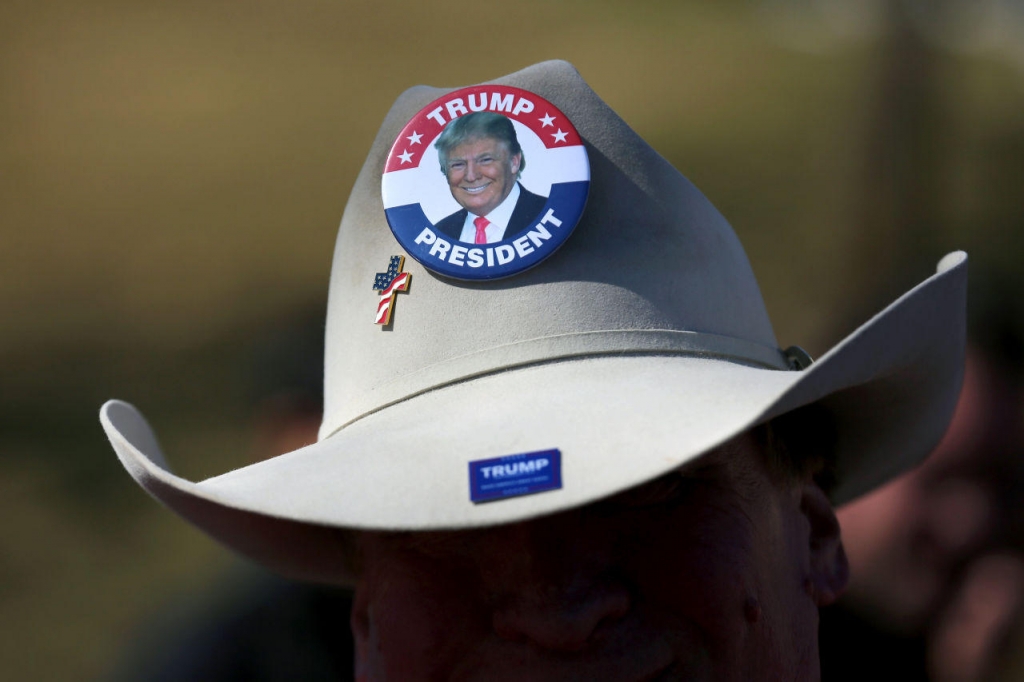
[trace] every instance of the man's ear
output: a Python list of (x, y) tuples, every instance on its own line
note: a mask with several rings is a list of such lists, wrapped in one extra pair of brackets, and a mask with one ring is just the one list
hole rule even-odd
[(821, 488), (815, 482), (807, 482), (802, 489), (800, 509), (808, 521), (810, 530), (809, 541), (810, 574), (807, 579), (806, 588), (818, 607), (826, 606), (835, 602), (847, 586), (849, 579), (849, 565), (842, 542), (839, 523), (829, 500)]
[(512, 175), (518, 175), (521, 165), (522, 154), (514, 154), (510, 160), (511, 172)]

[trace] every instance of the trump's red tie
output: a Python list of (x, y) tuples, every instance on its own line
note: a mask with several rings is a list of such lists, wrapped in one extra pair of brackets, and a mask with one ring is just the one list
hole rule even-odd
[(474, 224), (476, 228), (475, 241), (476, 244), (487, 244), (487, 239), (485, 231), (490, 222), (484, 216), (479, 216), (474, 219)]

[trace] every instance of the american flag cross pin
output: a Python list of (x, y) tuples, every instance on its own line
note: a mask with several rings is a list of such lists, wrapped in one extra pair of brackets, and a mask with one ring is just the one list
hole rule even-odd
[(379, 300), (376, 313), (375, 324), (386, 325), (390, 323), (392, 315), (392, 310), (397, 292), (408, 292), (411, 277), (411, 273), (403, 272), (404, 262), (404, 256), (391, 256), (387, 271), (382, 273), (376, 273), (373, 289), (380, 292)]

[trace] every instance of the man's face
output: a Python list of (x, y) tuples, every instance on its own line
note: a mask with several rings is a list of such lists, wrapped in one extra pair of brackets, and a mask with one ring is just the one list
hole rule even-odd
[(521, 154), (511, 155), (503, 142), (491, 137), (483, 137), (469, 140), (455, 147), (448, 155), (446, 174), (452, 195), (461, 206), (477, 216), (485, 216), (496, 208), (508, 195), (515, 184), (521, 161)]
[[(495, 528), (454, 532), (363, 534), (360, 539), (363, 576), (357, 589), (352, 624), (358, 651), (357, 675), (360, 680), (623, 680), (813, 680), (818, 678), (817, 605), (831, 601), (846, 579), (835, 520), (820, 488), (796, 482), (782, 486), (768, 475), (754, 439), (744, 436), (673, 474), (604, 501), (552, 516)], [(822, 585), (822, 553), (832, 553), (843, 566), (824, 568), (840, 578)]]

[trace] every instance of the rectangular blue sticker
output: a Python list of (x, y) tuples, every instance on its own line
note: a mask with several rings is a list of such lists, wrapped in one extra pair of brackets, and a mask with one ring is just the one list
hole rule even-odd
[(562, 488), (560, 465), (561, 458), (559, 449), (512, 455), (496, 458), (469, 462), (470, 494), (471, 501), (478, 503)]

